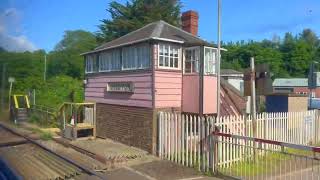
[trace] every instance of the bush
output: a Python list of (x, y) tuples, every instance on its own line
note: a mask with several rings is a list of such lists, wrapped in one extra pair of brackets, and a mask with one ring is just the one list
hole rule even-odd
[(49, 132), (41, 132), (40, 139), (45, 140), (45, 141), (52, 140), (52, 138), (53, 138), (51, 133)]
[(40, 119), (39, 116), (34, 113), (32, 113), (29, 119), (29, 122), (35, 124), (39, 124), (40, 123)]
[(64, 102), (67, 101), (71, 101), (72, 99), (70, 95), (73, 91), (73, 98), (75, 102), (82, 102), (83, 100), (83, 91), (84, 93), (82, 82), (81, 80), (73, 79), (72, 77), (66, 76), (57, 76), (48, 80), (45, 84), (45, 85), (36, 90), (36, 104), (38, 104), (50, 107), (57, 108)]

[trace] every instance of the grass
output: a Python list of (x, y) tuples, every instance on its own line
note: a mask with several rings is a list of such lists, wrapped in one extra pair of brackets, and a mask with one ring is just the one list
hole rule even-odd
[(51, 117), (49, 117), (49, 120), (46, 120), (46, 118), (37, 113), (32, 113), (30, 116), (30, 118), (28, 120), (29, 123), (35, 124), (43, 128), (55, 128), (59, 127), (57, 122)]
[(249, 176), (257, 176), (263, 174), (269, 173), (281, 166), (280, 161), (287, 160), (288, 158), (278, 153), (271, 153), (271, 152), (267, 154), (262, 156), (257, 156), (255, 160), (252, 158), (247, 158), (249, 159), (243, 161), (237, 162), (229, 168), (221, 169), (222, 172), (228, 172), (228, 174), (231, 174), (235, 176), (244, 176), (242, 175)]
[(51, 133), (49, 132), (42, 132), (40, 135), (40, 139), (46, 141), (52, 140), (53, 138)]
[[(261, 153), (263, 152), (267, 154), (261, 155), (257, 155), (254, 161), (252, 157), (250, 157), (245, 160), (236, 162), (232, 165), (228, 167), (219, 167), (219, 174), (231, 175), (235, 177), (253, 177), (261, 175), (273, 175), (280, 172), (289, 170), (284, 168), (286, 162), (287, 165), (292, 162), (294, 156), (290, 155), (308, 156), (312, 156), (313, 152), (307, 151), (288, 148), (283, 151), (285, 152), (275, 151), (267, 151), (257, 150), (257, 153)], [(192, 168), (199, 170), (198, 158), (198, 154), (195, 155), (197, 156), (193, 156), (193, 163)], [(202, 166), (203, 160), (206, 165), (208, 161), (206, 155), (200, 155), (200, 168)], [(204, 171), (203, 174), (209, 176), (213, 176), (217, 175), (210, 171)], [(187, 156), (190, 162), (191, 152), (187, 153), (189, 154), (183, 153), (185, 161)], [(170, 159), (174, 159), (176, 154), (172, 153), (170, 156)], [(181, 152), (176, 156), (181, 157)]]
[(37, 128), (30, 128), (30, 129), (32, 132), (40, 135), (40, 139), (46, 141), (51, 140), (53, 139), (53, 135), (49, 132), (46, 132), (41, 130)]
[[(225, 168), (221, 168), (222, 173), (224, 171), (235, 176), (242, 176), (244, 175), (248, 177), (251, 176), (258, 176), (264, 174), (268, 174), (275, 173), (286, 170), (282, 168), (287, 164), (293, 163), (294, 157), (305, 157), (307, 156), (311, 157), (314, 155), (313, 152), (303, 150), (288, 148), (281, 152), (271, 152), (271, 151), (264, 155), (257, 156), (254, 162), (253, 158), (238, 162), (237, 162), (233, 165), (231, 167)], [(298, 159), (295, 159), (295, 163), (296, 161)]]

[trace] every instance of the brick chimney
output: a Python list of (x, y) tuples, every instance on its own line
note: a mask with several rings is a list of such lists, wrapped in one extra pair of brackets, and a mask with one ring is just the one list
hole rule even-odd
[(190, 10), (191, 11), (189, 11), (182, 13), (181, 19), (182, 23), (182, 28), (183, 30), (188, 32), (194, 35), (194, 36), (198, 36), (198, 23), (199, 17), (198, 12)]

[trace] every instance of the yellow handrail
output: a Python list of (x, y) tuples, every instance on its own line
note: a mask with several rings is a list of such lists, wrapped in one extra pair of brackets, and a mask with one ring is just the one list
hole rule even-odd
[(24, 97), (24, 98), (26, 102), (27, 108), (30, 108), (30, 105), (28, 96), (26, 95), (15, 94), (14, 96), (13, 94), (13, 99), (15, 104), (15, 108), (19, 109), (17, 108), (19, 108), (19, 104), (17, 98), (20, 97)]
[(12, 96), (14, 97), (15, 108), (17, 108), (18, 110), (19, 107), (17, 99), (17, 95)]
[(27, 103), (27, 108), (30, 108), (30, 105), (29, 100), (27, 95), (25, 95), (26, 105)]

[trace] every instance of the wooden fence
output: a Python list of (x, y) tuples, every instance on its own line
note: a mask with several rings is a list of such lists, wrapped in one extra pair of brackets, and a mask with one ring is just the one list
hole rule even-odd
[[(211, 116), (207, 117), (203, 117), (191, 115), (186, 115), (175, 113), (159, 112), (158, 117), (158, 153), (161, 158), (170, 160), (183, 165), (191, 167), (196, 167), (200, 170), (207, 171), (214, 168), (214, 164), (220, 167), (227, 167), (238, 161), (243, 160), (244, 154), (248, 155), (253, 152), (248, 152), (245, 148), (241, 149), (237, 149), (232, 144), (232, 138), (220, 137), (217, 141), (231, 142), (229, 145), (224, 143), (220, 146), (216, 146), (212, 133), (215, 129), (221, 132), (230, 134), (253, 137), (253, 132), (252, 130), (253, 124), (251, 116), (227, 116), (216, 119)], [(255, 137), (265, 139), (306, 145), (318, 142), (320, 130), (317, 111), (313, 110), (312, 111), (300, 112), (278, 113), (265, 113), (257, 114), (256, 123), (256, 133)], [(276, 150), (277, 146), (267, 145), (264, 148)]]

